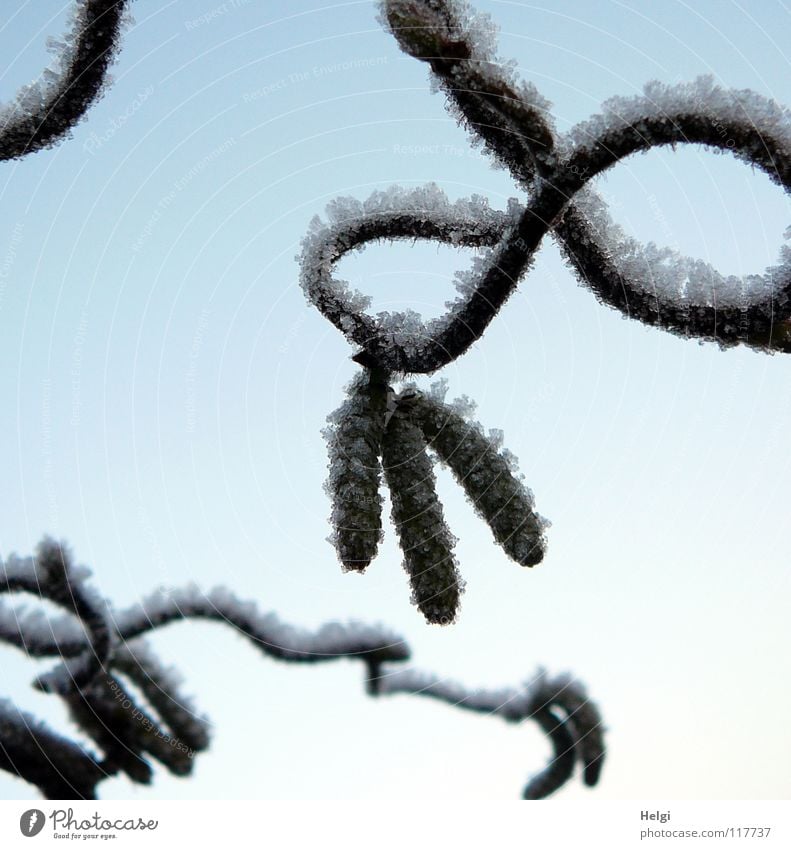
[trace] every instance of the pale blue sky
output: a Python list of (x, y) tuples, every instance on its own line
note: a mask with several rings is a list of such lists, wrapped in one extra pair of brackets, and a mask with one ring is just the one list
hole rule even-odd
[[(65, 538), (119, 607), (162, 584), (221, 583), (298, 625), (353, 618), (386, 623), (412, 643), (415, 665), (475, 686), (519, 685), (541, 665), (578, 674), (604, 711), (610, 749), (599, 789), (568, 786), (566, 798), (788, 798), (791, 742), (781, 720), (791, 712), (787, 667), (789, 587), (787, 546), (791, 359), (687, 342), (621, 318), (578, 285), (551, 242), (481, 341), (446, 370), (451, 396), (470, 395), (486, 428), (501, 428), (550, 527), (548, 555), (538, 569), (521, 570), (498, 549), (448, 474), (439, 472), (439, 486), (467, 588), (456, 626), (430, 628), (412, 606), (392, 528), (366, 576), (344, 575), (327, 543), (326, 450), (320, 431), (356, 370), (347, 342), (302, 296), (295, 257), (311, 217), (335, 196), (434, 180), (452, 197), (485, 194), (497, 208), (519, 193), (508, 173), (492, 169), (430, 91), (425, 65), (402, 55), (377, 23), (374, 3), (137, 1), (108, 92), (63, 145), (0, 168), (0, 316), (2, 496), (0, 554), (29, 553), (44, 532)], [(549, 753), (539, 733), (407, 696), (376, 702), (364, 696), (360, 669), (351, 662), (308, 669), (263, 660), (230, 631), (209, 624), (181, 624), (152, 638), (162, 658), (177, 664), (198, 704), (214, 720), (214, 743), (188, 781), (159, 772), (151, 789), (113, 779), (100, 787), (104, 798), (514, 797)], [(589, 116), (607, 96), (636, 94), (649, 79), (677, 82), (710, 72), (720, 83), (789, 102), (790, 13), (784, 2), (482, 2), (475, 4), (501, 24), (500, 51), (551, 100), (560, 131)], [(789, 200), (767, 178), (728, 158), (690, 148), (650, 153), (622, 163), (598, 183), (617, 221), (633, 234), (705, 259), (725, 272), (750, 273), (775, 262), (789, 219)], [(466, 255), (424, 244), (409, 248), (379, 245), (341, 263), (341, 273), (374, 298), (374, 307), (440, 313)], [(70, 4), (50, 0), (3, 7), (0, 47), (9, 64), (0, 80), (3, 101), (47, 64), (46, 37), (60, 35)], [(38, 665), (2, 648), (1, 691), (63, 730), (67, 722), (59, 704), (29, 688)], [(6, 797), (29, 798), (30, 787), (1, 774)]]

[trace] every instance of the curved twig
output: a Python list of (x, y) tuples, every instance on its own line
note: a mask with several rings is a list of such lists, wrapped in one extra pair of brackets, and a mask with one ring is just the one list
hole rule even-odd
[(123, 16), (128, 0), (83, 0), (77, 3), (70, 33), (61, 47), (62, 53), (59, 58), (60, 75), (50, 70), (45, 72), (44, 81), (25, 87), (17, 94), (15, 102), (0, 112), (0, 161), (19, 158), (57, 143), (77, 124), (91, 105), (100, 97), (109, 66), (117, 50)]
[(371, 685), (371, 692), (376, 695), (411, 694), (433, 698), (465, 710), (499, 716), (510, 722), (520, 722), (527, 719), (536, 721), (549, 738), (553, 748), (553, 755), (545, 769), (528, 781), (523, 793), (524, 799), (538, 799), (547, 797), (570, 779), (577, 764), (581, 766), (585, 783), (592, 787), (598, 782), (605, 755), (602, 721), (598, 708), (588, 697), (583, 685), (566, 674), (551, 678), (542, 670), (522, 689), (505, 689), (494, 691), (470, 690), (454, 682), (411, 670), (400, 670), (379, 676)]
[[(307, 297), (349, 340), (363, 348), (370, 360), (366, 364), (385, 372), (419, 372), (430, 371), (449, 361), (441, 349), (443, 339), (456, 333), (464, 300), (459, 300), (448, 316), (424, 324), (417, 314), (381, 313), (374, 317), (362, 312), (371, 301), (333, 276), (334, 265), (347, 253), (372, 241), (400, 239), (429, 239), (460, 247), (492, 248), (501, 242), (521, 209), (514, 201), (506, 213), (490, 209), (485, 200), (477, 196), (452, 203), (434, 183), (409, 192), (395, 186), (386, 192), (377, 191), (363, 204), (351, 198), (340, 198), (328, 207), (329, 224), (315, 218), (301, 248), (301, 285)], [(493, 251), (491, 262), (498, 259)]]
[[(102, 600), (88, 589), (84, 582), (85, 574), (79, 574), (73, 569), (67, 548), (46, 537), (39, 545), (35, 557), (21, 560), (12, 556), (0, 568), (0, 592), (25, 592), (53, 602), (74, 614), (83, 624), (89, 636), (89, 646), (81, 645), (80, 652), (61, 656), (69, 658), (63, 665), (39, 678), (36, 684), (40, 689), (61, 694), (78, 689), (93, 680), (107, 664), (111, 654), (112, 643), (111, 632)], [(32, 654), (37, 654), (41, 644), (46, 645), (50, 637), (54, 638), (49, 625), (45, 624), (41, 628), (29, 629), (27, 633), (19, 633), (20, 638), (26, 638), (22, 648)]]
[(473, 143), (482, 140), (487, 151), (508, 167), (525, 188), (532, 189), (535, 176), (553, 163), (555, 133), (550, 114), (551, 103), (529, 82), (517, 82), (511, 63), (504, 62), (495, 53), (492, 41), (496, 29), (486, 15), (476, 15), (474, 19), (459, 3), (423, 2), (382, 2), (380, 20), (405, 53), (428, 63), (449, 100), (449, 107), (459, 122), (465, 125), (471, 134)]
[(193, 587), (154, 594), (116, 617), (116, 626), (120, 639), (126, 641), (170, 623), (188, 619), (204, 619), (230, 624), (267, 656), (289, 662), (316, 663), (348, 658), (357, 659), (368, 665), (408, 659), (409, 648), (399, 637), (382, 629), (357, 623), (330, 623), (313, 632), (299, 629), (281, 622), (273, 613), (261, 614), (254, 603), (242, 601), (227, 589), (217, 588), (205, 594)]
[(107, 776), (106, 770), (92, 755), (80, 746), (50, 730), (47, 726), (6, 700), (0, 700), (0, 769), (7, 771), (36, 786), (46, 799), (68, 799), (73, 798), (92, 799), (96, 798), (96, 785)]

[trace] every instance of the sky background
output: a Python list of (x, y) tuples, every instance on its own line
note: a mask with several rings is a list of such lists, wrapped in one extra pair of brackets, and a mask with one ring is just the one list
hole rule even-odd
[[(44, 533), (69, 541), (77, 561), (91, 566), (97, 588), (122, 608), (161, 585), (224, 585), (296, 625), (314, 628), (328, 620), (382, 622), (412, 644), (414, 665), (473, 687), (519, 686), (541, 666), (578, 675), (605, 714), (608, 754), (599, 788), (567, 785), (564, 798), (779, 799), (791, 792), (789, 645), (788, 506), (791, 359), (687, 341), (624, 319), (579, 285), (548, 238), (534, 266), (478, 344), (436, 376), (449, 379), (448, 399), (469, 394), (485, 428), (501, 428), (550, 527), (545, 562), (529, 571), (508, 561), (449, 474), (438, 469), (438, 487), (467, 587), (457, 624), (430, 628), (412, 605), (393, 526), (366, 575), (344, 575), (327, 540), (326, 447), (320, 432), (356, 370), (347, 341), (302, 296), (295, 257), (310, 221), (334, 197), (435, 181), (453, 198), (482, 194), (498, 209), (521, 193), (508, 174), (492, 167), (431, 91), (426, 66), (404, 55), (377, 22), (375, 3), (137, 1), (107, 93), (63, 144), (0, 168), (0, 396), (4, 400), (0, 426), (0, 555), (29, 554)], [(364, 695), (362, 668), (349, 661), (305, 669), (264, 659), (229, 627), (182, 622), (151, 637), (162, 660), (176, 664), (197, 704), (213, 721), (213, 742), (186, 781), (159, 770), (150, 789), (115, 778), (100, 785), (102, 798), (518, 798), (525, 781), (550, 754), (541, 732), (406, 695), (374, 701)], [(591, 115), (608, 96), (637, 94), (649, 79), (678, 82), (703, 74), (789, 104), (791, 10), (782, 2), (482, 2), (501, 28), (498, 50), (551, 101), (560, 132)], [(595, 182), (628, 233), (707, 260), (726, 273), (751, 273), (775, 263), (789, 219), (789, 200), (768, 178), (733, 159), (689, 146), (632, 157)], [(414, 308), (427, 317), (441, 314), (468, 253), (421, 242), (414, 246), (375, 245), (341, 262), (338, 273), (374, 298), (373, 310)], [(45, 41), (65, 31), (71, 3), (30, 1), (2, 5), (0, 97), (6, 102), (52, 60)], [(0, 647), (0, 693), (76, 738), (60, 702), (29, 687), (37, 672), (52, 666)], [(8, 798), (35, 798), (33, 788), (2, 773), (0, 791)]]

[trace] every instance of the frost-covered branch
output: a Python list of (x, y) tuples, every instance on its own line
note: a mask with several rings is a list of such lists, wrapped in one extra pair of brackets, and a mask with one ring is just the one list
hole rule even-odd
[[(113, 672), (101, 674), (79, 691), (64, 695), (71, 718), (94, 742), (104, 754), (102, 765), (108, 774), (124, 773), (135, 783), (149, 784), (153, 777), (153, 770), (146, 756), (156, 759), (174, 775), (187, 775), (191, 772), (193, 756), (209, 746), (208, 720), (196, 714), (189, 700), (178, 692), (179, 679), (173, 670), (165, 670), (142, 640), (135, 640), (118, 649), (112, 665)], [(140, 700), (119, 675), (124, 676), (141, 690), (153, 710)]]
[(165, 625), (189, 619), (212, 620), (230, 625), (266, 655), (283, 661), (311, 663), (346, 658), (362, 660), (369, 676), (377, 674), (383, 663), (406, 660), (410, 653), (403, 640), (385, 630), (355, 623), (345, 626), (331, 622), (313, 633), (286, 625), (273, 614), (262, 614), (254, 603), (245, 602), (221, 587), (204, 594), (195, 587), (156, 593), (124, 611), (115, 612), (87, 586), (88, 570), (72, 566), (66, 548), (46, 538), (39, 546), (35, 557), (19, 558), (13, 555), (0, 565), (0, 592), (31, 594), (54, 603), (70, 615), (47, 615), (44, 610), (22, 613), (0, 602), (0, 640), (23, 650), (31, 657), (61, 657), (62, 665), (36, 681), (38, 688), (59, 694), (67, 704), (72, 721), (93, 741), (103, 757), (86, 751), (4, 704), (0, 705), (0, 767), (36, 784), (45, 795), (56, 794), (56, 798), (93, 798), (97, 781), (121, 771), (137, 783), (150, 783), (153, 773), (148, 757), (154, 758), (176, 775), (190, 774), (194, 755), (209, 746), (208, 723), (179, 691), (180, 680), (174, 671), (163, 667), (141, 637)]
[[(344, 225), (336, 230), (315, 225), (303, 252), (303, 286), (312, 302), (363, 351), (354, 358), (364, 365), (402, 373), (431, 373), (463, 354), (484, 332), (529, 268), (546, 234), (556, 238), (581, 281), (605, 304), (643, 322), (683, 336), (715, 341), (725, 347), (741, 344), (766, 352), (791, 352), (791, 249), (781, 248), (779, 263), (760, 274), (724, 277), (707, 263), (630, 239), (609, 218), (605, 206), (588, 184), (595, 176), (632, 154), (661, 146), (692, 143), (732, 155), (760, 169), (787, 192), (791, 192), (791, 118), (787, 110), (751, 91), (729, 91), (716, 86), (708, 76), (678, 87), (649, 82), (642, 97), (610, 99), (602, 112), (561, 136), (553, 129), (548, 103), (531, 84), (517, 82), (512, 65), (495, 55), (493, 23), (460, 0), (381, 0), (382, 20), (405, 52), (428, 63), (434, 77), (447, 96), (452, 112), (529, 194), (526, 208), (512, 206), (488, 236), (489, 254), (466, 275), (462, 298), (453, 303), (448, 315), (424, 324), (416, 313), (365, 315), (366, 299), (357, 292), (352, 298), (331, 276), (331, 265), (347, 250), (373, 240), (414, 236), (472, 246), (470, 238), (449, 238), (448, 202), (434, 202), (416, 214), (409, 209), (414, 194), (398, 196), (403, 209), (398, 225), (356, 209), (353, 202), (344, 199)], [(464, 234), (475, 232), (473, 220), (463, 223)], [(486, 208), (489, 222), (497, 214)]]
[[(400, 239), (430, 239), (460, 247), (491, 248), (502, 243), (503, 236), (522, 210), (514, 201), (505, 213), (490, 209), (485, 199), (475, 196), (450, 203), (444, 192), (432, 183), (409, 192), (396, 186), (386, 192), (376, 191), (363, 203), (351, 198), (339, 198), (327, 207), (328, 223), (314, 217), (308, 234), (301, 245), (301, 285), (308, 299), (353, 343), (363, 348), (369, 360), (365, 364), (385, 372), (431, 372), (456, 358), (474, 340), (464, 327), (468, 320), (466, 299), (460, 298), (455, 302), (447, 316), (424, 324), (417, 314), (381, 312), (375, 318), (364, 312), (371, 300), (332, 275), (334, 266), (347, 253), (372, 241)], [(503, 262), (497, 253), (489, 250), (487, 263), (499, 266)], [(520, 272), (525, 252), (519, 252), (519, 268), (510, 269), (515, 273)]]
[(96, 785), (108, 775), (99, 762), (85, 749), (52, 731), (29, 714), (21, 711), (10, 701), (3, 699), (0, 703), (0, 768), (17, 776), (38, 788), (46, 799), (95, 798)]
[(399, 637), (381, 628), (353, 622), (348, 624), (330, 623), (313, 632), (285, 624), (273, 613), (261, 613), (254, 602), (242, 600), (221, 586), (205, 594), (195, 587), (155, 594), (116, 616), (116, 626), (121, 639), (129, 640), (173, 622), (197, 619), (214, 621), (230, 625), (268, 657), (288, 662), (316, 663), (346, 658), (358, 659), (367, 664), (376, 664), (386, 661), (403, 660), (409, 657), (408, 647)]
[(431, 2), (381, 2), (380, 21), (396, 39), (404, 52), (429, 64), (434, 76), (449, 100), (449, 107), (457, 120), (469, 130), (473, 144), (483, 141), (486, 150), (507, 167), (527, 189), (533, 185), (535, 175), (553, 162), (554, 130), (549, 112), (551, 105), (531, 83), (517, 81), (513, 62), (504, 61), (496, 55), (495, 38), (497, 29), (488, 15), (475, 13), (467, 3)]
[[(39, 545), (35, 557), (21, 559), (11, 556), (0, 568), (0, 593), (25, 592), (48, 600), (64, 608), (77, 617), (89, 635), (88, 646), (82, 641), (79, 653), (74, 652), (61, 667), (39, 678), (37, 684), (41, 689), (63, 693), (80, 687), (92, 680), (107, 663), (111, 649), (111, 634), (103, 602), (85, 583), (86, 571), (72, 568), (68, 551), (61, 545), (46, 537)], [(46, 620), (40, 620), (36, 623), (30, 622), (24, 633), (18, 632), (25, 650), (36, 653), (55, 636)]]
[(494, 691), (470, 690), (456, 683), (409, 669), (383, 674), (370, 684), (375, 695), (414, 694), (439, 700), (462, 709), (500, 717), (510, 722), (520, 722), (527, 719), (535, 720), (553, 744), (553, 755), (545, 769), (529, 780), (523, 792), (524, 799), (540, 799), (551, 795), (571, 778), (577, 764), (581, 768), (584, 784), (592, 787), (598, 782), (605, 756), (603, 720), (597, 707), (588, 697), (583, 684), (566, 674), (551, 678), (542, 670), (522, 689), (505, 689)]
[[(503, 697), (478, 693), (462, 699), (457, 687), (413, 671), (402, 674), (395, 665), (409, 659), (410, 651), (402, 639), (380, 627), (331, 623), (314, 632), (293, 628), (220, 587), (205, 595), (195, 587), (157, 592), (122, 612), (107, 614), (112, 626), (112, 647), (97, 674), (77, 687), (49, 689), (65, 700), (72, 721), (92, 742), (101, 756), (52, 731), (7, 701), (0, 701), (0, 768), (36, 785), (47, 798), (94, 799), (99, 781), (122, 772), (133, 782), (149, 784), (153, 777), (152, 758), (177, 776), (189, 775), (195, 755), (209, 746), (209, 723), (180, 691), (179, 675), (164, 667), (144, 640), (144, 635), (178, 621), (201, 619), (229, 624), (269, 657), (288, 662), (318, 662), (346, 658), (363, 662), (368, 694), (411, 692), (429, 695), (475, 710), (498, 713), (513, 721), (530, 717), (539, 723), (556, 749), (553, 765), (530, 784), (530, 799), (549, 794), (571, 777), (576, 762), (589, 765), (602, 762), (603, 750), (599, 715), (581, 687), (569, 678), (548, 679), (542, 674), (526, 691)], [(60, 656), (65, 664), (91, 650), (91, 636), (73, 615), (72, 593), (46, 589), (49, 583), (61, 588), (65, 579), (85, 593), (86, 570), (72, 567), (64, 548), (46, 540), (39, 546), (37, 559), (10, 557), (0, 568), (8, 592), (28, 592), (39, 586), (38, 595), (69, 611), (70, 616), (19, 614), (4, 602), (0, 602), (0, 641), (17, 647), (38, 658)], [(583, 775), (587, 785), (595, 784), (599, 774), (590, 770)], [(394, 411), (392, 419), (401, 420), (404, 414)], [(448, 603), (442, 598), (429, 604)]]
[(70, 31), (62, 41), (51, 41), (50, 46), (57, 51), (56, 64), (45, 70), (40, 80), (21, 89), (13, 102), (0, 109), (0, 160), (16, 159), (55, 144), (77, 124), (91, 105), (100, 97), (106, 81), (107, 71), (117, 50), (124, 13), (129, 0), (77, 0)]

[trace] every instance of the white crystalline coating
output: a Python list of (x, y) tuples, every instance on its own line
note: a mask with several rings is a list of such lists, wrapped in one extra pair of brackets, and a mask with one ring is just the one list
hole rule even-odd
[[(254, 602), (242, 600), (226, 588), (218, 587), (206, 593), (194, 585), (152, 593), (133, 606), (108, 617), (114, 626), (116, 653), (125, 647), (153, 665), (164, 684), (173, 689), (181, 683), (178, 673), (162, 667), (137, 638), (147, 632), (172, 622), (200, 618), (223, 622), (236, 628), (267, 654), (285, 659), (310, 660), (376, 652), (386, 659), (399, 660), (409, 654), (400, 638), (384, 629), (355, 622), (347, 624), (332, 623), (313, 632), (297, 628), (282, 622), (273, 612), (262, 613)], [(59, 667), (49, 679), (53, 685), (67, 683), (69, 673), (80, 669), (91, 646), (81, 625), (74, 618), (49, 619), (43, 614), (18, 612), (0, 604), (0, 640), (7, 638), (12, 644), (29, 645), (33, 655), (71, 653), (77, 657), (64, 658), (67, 667)]]
[[(0, 639), (11, 639), (24, 632), (33, 644), (48, 642), (52, 632), (49, 618), (40, 609), (30, 610), (24, 608), (16, 609), (0, 602)], [(76, 624), (69, 620), (71, 626)]]
[[(432, 237), (456, 246), (492, 242), (522, 211), (518, 203), (511, 199), (506, 213), (491, 208), (484, 197), (476, 195), (451, 202), (443, 191), (433, 182), (411, 190), (395, 185), (372, 193), (364, 202), (348, 197), (339, 198), (328, 204), (326, 224), (318, 216), (312, 219), (308, 233), (302, 243), (300, 285), (309, 301), (331, 320), (353, 341), (376, 334), (403, 348), (409, 355), (419, 354), (426, 343), (442, 332), (468, 300), (464, 296), (452, 303), (449, 315), (424, 323), (421, 315), (413, 310), (381, 312), (374, 317), (362, 312), (370, 306), (370, 298), (351, 288), (348, 282), (333, 276), (333, 266), (347, 251), (359, 249), (370, 240), (419, 236), (422, 224), (432, 227)], [(474, 266), (480, 274), (489, 267), (483, 259)], [(402, 232), (405, 215), (415, 225)]]
[(489, 430), (489, 442), (496, 451), (501, 452), (504, 441), (504, 434), (503, 430), (493, 428)]
[(585, 783), (591, 786), (597, 782), (605, 755), (604, 733), (605, 729), (599, 708), (590, 698), (583, 683), (568, 673), (562, 673), (550, 678), (542, 668), (535, 679), (528, 686), (532, 704), (538, 706), (545, 703), (560, 707), (567, 717), (566, 724), (572, 735), (576, 757), (582, 764)]
[(418, 353), (423, 345), (431, 338), (423, 321), (422, 315), (414, 310), (408, 309), (402, 311), (386, 311), (378, 313), (376, 317), (376, 327), (384, 338), (389, 339), (392, 345), (402, 349), (411, 355)]
[(505, 715), (509, 718), (525, 718), (529, 713), (528, 709), (530, 702), (524, 691), (518, 691), (512, 688), (504, 688), (496, 690), (470, 689), (458, 682), (451, 679), (440, 678), (430, 673), (410, 668), (391, 672), (382, 679), (380, 693), (408, 693), (428, 696), (473, 711)]
[(431, 383), (429, 391), (429, 397), (433, 400), (443, 404), (448, 390), (449, 383), (447, 378), (440, 378), (440, 379)]
[[(429, 41), (422, 29), (435, 27), (436, 37), (445, 40), (462, 41), (469, 47), (472, 54), (471, 59), (462, 64), (457, 73), (464, 74), (464, 69), (474, 68), (484, 75), (489, 74), (496, 85), (505, 83), (516, 88), (525, 101), (547, 112), (552, 104), (541, 95), (532, 83), (516, 81), (516, 61), (503, 59), (497, 55), (497, 41), (499, 27), (488, 13), (480, 13), (469, 3), (462, 0), (446, 0), (440, 3), (419, 3), (414, 0), (380, 0), (379, 20), (385, 29), (392, 31), (391, 19), (403, 22), (399, 34), (399, 40), (410, 38), (409, 21), (414, 29), (416, 46), (425, 45)], [(436, 15), (428, 11), (432, 6), (441, 12)], [(445, 22), (449, 19), (454, 22), (449, 28)]]
[(63, 693), (90, 680), (108, 658), (110, 647), (106, 602), (85, 582), (91, 571), (83, 567), (73, 568), (68, 552), (48, 537), (39, 544), (36, 557), (21, 558), (11, 555), (0, 569), (0, 581), (11, 591), (22, 591), (53, 602), (81, 619), (72, 621), (63, 615), (49, 616), (42, 610), (32, 614), (10, 610), (4, 605), (0, 607), (0, 634), (7, 635), (8, 640), (37, 656), (54, 653), (51, 649), (60, 647), (79, 655), (65, 659), (59, 666), (39, 678), (36, 685), (43, 689)]
[(336, 300), (349, 313), (361, 312), (370, 305), (371, 299), (350, 287), (347, 281), (334, 278), (331, 273), (332, 266), (341, 254), (343, 234), (350, 224), (358, 222), (360, 217), (338, 218), (344, 208), (342, 201), (352, 201), (352, 198), (340, 198), (331, 205), (330, 221), (327, 225), (317, 215), (311, 220), (308, 232), (302, 243), (302, 255), (296, 258), (301, 262), (301, 286), (311, 302), (318, 305), (324, 297), (328, 296)]
[(124, 642), (119, 651), (122, 655), (122, 666), (127, 667), (133, 660), (145, 668), (146, 674), (155, 679), (159, 688), (170, 693), (175, 693), (184, 682), (184, 676), (175, 667), (162, 664), (148, 644), (141, 638), (136, 638)]
[(27, 582), (32, 576), (33, 580), (37, 574), (37, 564), (33, 557), (29, 556), (22, 558), (12, 553), (0, 564), (0, 576), (10, 583), (14, 583), (23, 581)]
[(194, 586), (151, 595), (135, 606), (117, 615), (116, 626), (120, 634), (132, 638), (168, 622), (199, 618), (223, 622), (236, 628), (266, 654), (286, 660), (312, 661), (379, 651), (387, 659), (396, 660), (407, 656), (406, 649), (400, 638), (380, 628), (355, 622), (347, 624), (331, 623), (313, 632), (284, 623), (273, 612), (262, 613), (254, 602), (242, 600), (225, 587), (217, 587), (207, 593)]
[[(771, 305), (773, 295), (791, 275), (791, 255), (785, 247), (781, 249), (778, 265), (766, 269), (765, 274), (722, 275), (708, 263), (650, 243), (642, 245), (630, 237), (610, 218), (606, 205), (594, 190), (587, 187), (574, 196), (574, 204), (586, 217), (599, 241), (620, 273), (635, 286), (669, 304), (708, 307), (748, 307), (752, 305)], [(711, 76), (703, 76), (689, 83), (672, 86), (657, 82), (647, 83), (642, 96), (611, 98), (603, 104), (603, 111), (571, 129), (560, 143), (564, 156), (595, 148), (596, 142), (610, 133), (632, 127), (650, 136), (647, 121), (706, 120), (723, 140), (726, 151), (736, 143), (728, 138), (730, 126), (756, 131), (759, 137), (773, 140), (782, 148), (791, 149), (791, 111), (749, 90), (727, 90), (717, 85)], [(734, 150), (735, 156), (750, 162), (750, 150)]]
[[(470, 419), (474, 415), (477, 408), (477, 403), (465, 394), (453, 400), (449, 406), (457, 415), (465, 419)], [(476, 421), (474, 424), (481, 427)]]
[(478, 12), (465, 0), (445, 0), (441, 2), (417, 2), (413, 0), (380, 0), (378, 19), (383, 28), (392, 30), (391, 21), (398, 21), (405, 40), (415, 36), (415, 43), (421, 47), (428, 42), (428, 34), (422, 31), (433, 28), (437, 36), (444, 39), (463, 40), (473, 46), (477, 55), (482, 59), (494, 59), (496, 49), (496, 37), (499, 29), (490, 15)]
[(37, 686), (45, 691), (66, 694), (75, 687), (73, 682), (92, 677), (91, 673), (95, 664), (94, 659), (87, 650), (82, 655), (72, 658), (65, 659), (52, 670), (39, 676), (36, 682)]
[(736, 307), (771, 303), (771, 297), (791, 275), (791, 251), (785, 246), (781, 247), (779, 264), (767, 269), (763, 275), (723, 276), (710, 264), (698, 259), (687, 257), (672, 249), (658, 246), (652, 242), (643, 244), (628, 235), (610, 216), (605, 201), (591, 188), (587, 187), (576, 193), (574, 201), (576, 208), (585, 216), (598, 243), (605, 251), (616, 268), (634, 286), (664, 302), (683, 306)]
[(560, 707), (567, 717), (567, 723), (575, 743), (576, 754), (585, 768), (594, 767), (598, 771), (605, 753), (602, 718), (597, 706), (590, 699), (583, 684), (565, 672), (551, 678), (542, 668), (522, 688), (470, 689), (455, 681), (412, 669), (404, 669), (391, 672), (380, 680), (379, 692), (383, 694), (407, 693), (431, 697), (467, 710), (500, 716), (507, 721), (521, 721), (550, 708)]
[(461, 297), (445, 303), (448, 308), (452, 309), (459, 303), (465, 302), (476, 289), (479, 281), (489, 268), (492, 251), (488, 250), (485, 256), (473, 256), (471, 263), (470, 268), (456, 271), (454, 284)]
[[(562, 673), (552, 677), (542, 667), (521, 688), (471, 689), (452, 679), (440, 678), (430, 673), (411, 668), (392, 671), (382, 678), (380, 693), (406, 692), (427, 695), (470, 710), (502, 715), (509, 720), (524, 719), (541, 708), (556, 705), (563, 707), (567, 713), (573, 714), (583, 710), (583, 706), (590, 706), (591, 711), (595, 710), (582, 683), (567, 673)], [(594, 723), (598, 721), (598, 716), (592, 712), (583, 716)]]
[[(472, 147), (484, 146), (495, 168), (512, 168), (515, 163), (528, 183), (533, 160), (554, 163), (554, 155), (545, 143), (531, 145), (531, 140), (545, 139), (553, 132), (554, 123), (550, 113), (551, 105), (532, 83), (519, 81), (516, 72), (516, 62), (498, 57), (496, 50), (497, 27), (488, 15), (478, 13), (465, 2), (420, 2), (416, 0), (388, 0), (382, 3), (381, 21), (392, 33), (404, 51), (425, 60), (438, 55), (445, 57), (446, 61), (440, 68), (433, 64), (430, 79), (432, 92), (443, 91), (447, 95), (449, 109), (460, 125), (468, 130)], [(452, 61), (460, 52), (459, 43), (464, 43), (463, 61)]]
[(761, 134), (777, 140), (784, 146), (791, 147), (791, 110), (751, 90), (725, 89), (717, 84), (711, 75), (703, 75), (688, 83), (670, 85), (657, 81), (648, 82), (643, 89), (643, 95), (630, 97), (615, 96), (602, 103), (602, 112), (576, 125), (561, 139), (564, 153), (589, 146), (596, 139), (608, 132), (634, 126), (640, 129), (640, 124), (650, 117), (671, 120), (673, 116), (696, 115), (704, 117), (725, 129), (728, 124), (744, 125), (755, 129)]
[[(61, 38), (48, 37), (46, 41), (47, 50), (54, 55), (50, 65), (44, 69), (39, 79), (19, 89), (13, 101), (0, 105), (0, 130), (22, 118), (33, 117), (40, 121), (45, 117), (47, 106), (66, 93), (69, 78), (77, 53), (79, 41), (87, 23), (88, 3), (82, 0), (72, 4), (66, 32)], [(129, 28), (135, 23), (127, 7), (121, 15), (121, 30)], [(105, 79), (102, 89), (112, 83), (108, 75)]]
[[(47, 557), (38, 557), (30, 556), (20, 557), (12, 552), (4, 561), (0, 561), (0, 579), (13, 583), (18, 583), (35, 591), (46, 589), (52, 582), (52, 575), (46, 561)], [(92, 574), (90, 569), (82, 565), (75, 565), (71, 563), (70, 558), (66, 554), (66, 559), (69, 585), (75, 589), (85, 593), (92, 601), (101, 602), (101, 598), (87, 583)], [(54, 543), (48, 538), (41, 542), (42, 550), (50, 551)]]

